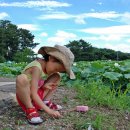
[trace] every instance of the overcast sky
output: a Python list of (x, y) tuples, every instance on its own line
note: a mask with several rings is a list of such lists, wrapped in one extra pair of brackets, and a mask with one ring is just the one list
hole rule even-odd
[(82, 39), (90, 43), (92, 46), (100, 48), (108, 48), (125, 52), (130, 52), (130, 0), (54, 0), (30, 0), (32, 1), (24, 0), (0, 0), (0, 19), (5, 20), (10, 20), (14, 24), (15, 24), (20, 28), (24, 28), (30, 30), (35, 37), (35, 42), (39, 42), (40, 44), (35, 50), (37, 53), (38, 48), (45, 45), (48, 46), (52, 46), (56, 44), (64, 45), (69, 43), (69, 41), (77, 40)]

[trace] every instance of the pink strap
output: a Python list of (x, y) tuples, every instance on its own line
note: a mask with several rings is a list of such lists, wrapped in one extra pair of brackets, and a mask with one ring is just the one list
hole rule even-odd
[(28, 119), (32, 119), (34, 117), (39, 117), (39, 115), (35, 108), (28, 108), (26, 111), (27, 117)]
[(54, 110), (58, 109), (56, 104), (52, 103), (50, 100), (46, 105), (50, 108)]
[(44, 84), (44, 80), (42, 79), (41, 78), (38, 82), (38, 84), (39, 88), (43, 86)]

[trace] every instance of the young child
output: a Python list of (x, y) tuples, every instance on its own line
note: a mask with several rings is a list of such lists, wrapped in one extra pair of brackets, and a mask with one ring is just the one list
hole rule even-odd
[[(71, 69), (74, 60), (74, 56), (70, 49), (64, 46), (56, 45), (53, 47), (49, 47), (45, 46), (40, 48), (38, 52), (38, 54), (42, 54), (44, 58), (45, 59), (42, 59), (36, 60), (27, 65), (22, 72), (22, 74), (18, 75), (16, 79), (16, 97), (20, 106), (21, 106), (26, 115), (28, 122), (34, 124), (38, 124), (43, 122), (42, 118), (38, 115), (38, 110), (42, 110), (42, 109), (51, 116), (55, 118), (57, 118), (61, 117), (61, 115), (58, 110), (60, 110), (62, 107), (51, 102), (50, 98), (51, 100), (52, 95), (55, 91), (60, 81), (60, 77), (59, 72), (63, 73), (65, 72), (69, 75), (70, 79), (74, 79), (76, 77), (75, 76)], [(47, 75), (48, 77), (45, 81), (41, 80), (43, 75)]]

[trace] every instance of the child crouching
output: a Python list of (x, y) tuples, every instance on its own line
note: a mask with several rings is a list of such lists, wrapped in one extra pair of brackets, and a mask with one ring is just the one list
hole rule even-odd
[[(27, 65), (22, 72), (22, 74), (18, 75), (16, 79), (16, 96), (19, 104), (22, 108), (26, 115), (28, 122), (34, 124), (38, 124), (43, 122), (43, 120), (40, 116), (38, 112), (38, 110), (43, 110), (51, 116), (55, 118), (57, 118), (61, 117), (61, 115), (59, 111), (62, 107), (51, 102), (51, 98), (53, 94), (56, 90), (60, 82), (60, 78), (61, 78), (59, 73), (67, 73), (71, 79), (75, 79), (75, 76), (71, 69), (74, 60), (74, 56), (72, 52), (67, 47), (58, 45), (53, 46), (55, 47), (49, 47), (45, 46), (40, 48), (38, 52), (38, 54), (42, 54), (44, 58), (44, 59), (35, 60)], [(43, 80), (42, 77), (43, 75), (47, 75), (49, 77), (45, 80)]]

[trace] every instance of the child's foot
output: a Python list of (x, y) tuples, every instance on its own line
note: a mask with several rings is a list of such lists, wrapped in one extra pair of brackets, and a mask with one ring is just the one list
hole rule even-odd
[(34, 108), (28, 108), (26, 111), (26, 115), (29, 123), (36, 125), (42, 123), (43, 122), (43, 118), (42, 120), (38, 113), (36, 109)]
[(50, 101), (43, 101), (50, 109), (57, 110), (61, 110), (62, 108), (62, 106), (55, 104), (49, 100)]

